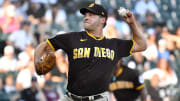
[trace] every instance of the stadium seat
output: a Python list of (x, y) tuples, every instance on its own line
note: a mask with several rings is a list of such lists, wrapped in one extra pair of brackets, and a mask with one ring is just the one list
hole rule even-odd
[(10, 101), (10, 96), (6, 93), (0, 93), (0, 101)]
[(117, 8), (121, 7), (125, 7), (126, 9), (126, 5), (124, 1), (125, 0), (118, 0), (116, 1), (117, 7), (116, 5)]

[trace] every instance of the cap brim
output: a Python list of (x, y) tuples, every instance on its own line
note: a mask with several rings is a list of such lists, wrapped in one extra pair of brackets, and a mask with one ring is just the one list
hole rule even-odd
[(80, 13), (84, 15), (86, 12), (90, 12), (96, 14), (98, 14), (96, 12), (91, 9), (87, 8), (81, 8), (80, 11)]

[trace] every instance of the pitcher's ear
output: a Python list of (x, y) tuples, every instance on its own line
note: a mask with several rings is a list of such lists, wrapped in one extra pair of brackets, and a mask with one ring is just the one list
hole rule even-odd
[(106, 18), (105, 17), (101, 17), (101, 21), (104, 25), (106, 22)]

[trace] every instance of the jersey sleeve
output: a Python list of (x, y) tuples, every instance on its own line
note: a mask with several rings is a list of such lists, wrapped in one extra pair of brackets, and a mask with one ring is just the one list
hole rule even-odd
[(64, 33), (66, 34), (57, 35), (54, 37), (47, 39), (46, 41), (54, 51), (59, 50), (57, 49), (62, 49), (66, 52), (68, 52), (68, 51), (70, 47), (70, 43), (71, 45), (70, 41), (71, 43), (70, 38), (71, 36), (72, 38), (72, 34), (70, 33)]
[(118, 53), (120, 57), (124, 57), (128, 56), (132, 54), (132, 49), (133, 49), (135, 44), (134, 40), (121, 40), (119, 39), (117, 44), (118, 46), (117, 45), (118, 49)]
[(135, 90), (138, 90), (139, 91), (143, 89), (144, 87), (144, 80), (141, 75), (140, 76), (138, 72), (135, 77), (134, 86)]

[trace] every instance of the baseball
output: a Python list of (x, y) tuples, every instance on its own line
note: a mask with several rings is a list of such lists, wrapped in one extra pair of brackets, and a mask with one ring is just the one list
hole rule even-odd
[(118, 10), (119, 15), (124, 17), (125, 15), (126, 17), (127, 10), (124, 8), (122, 8)]

